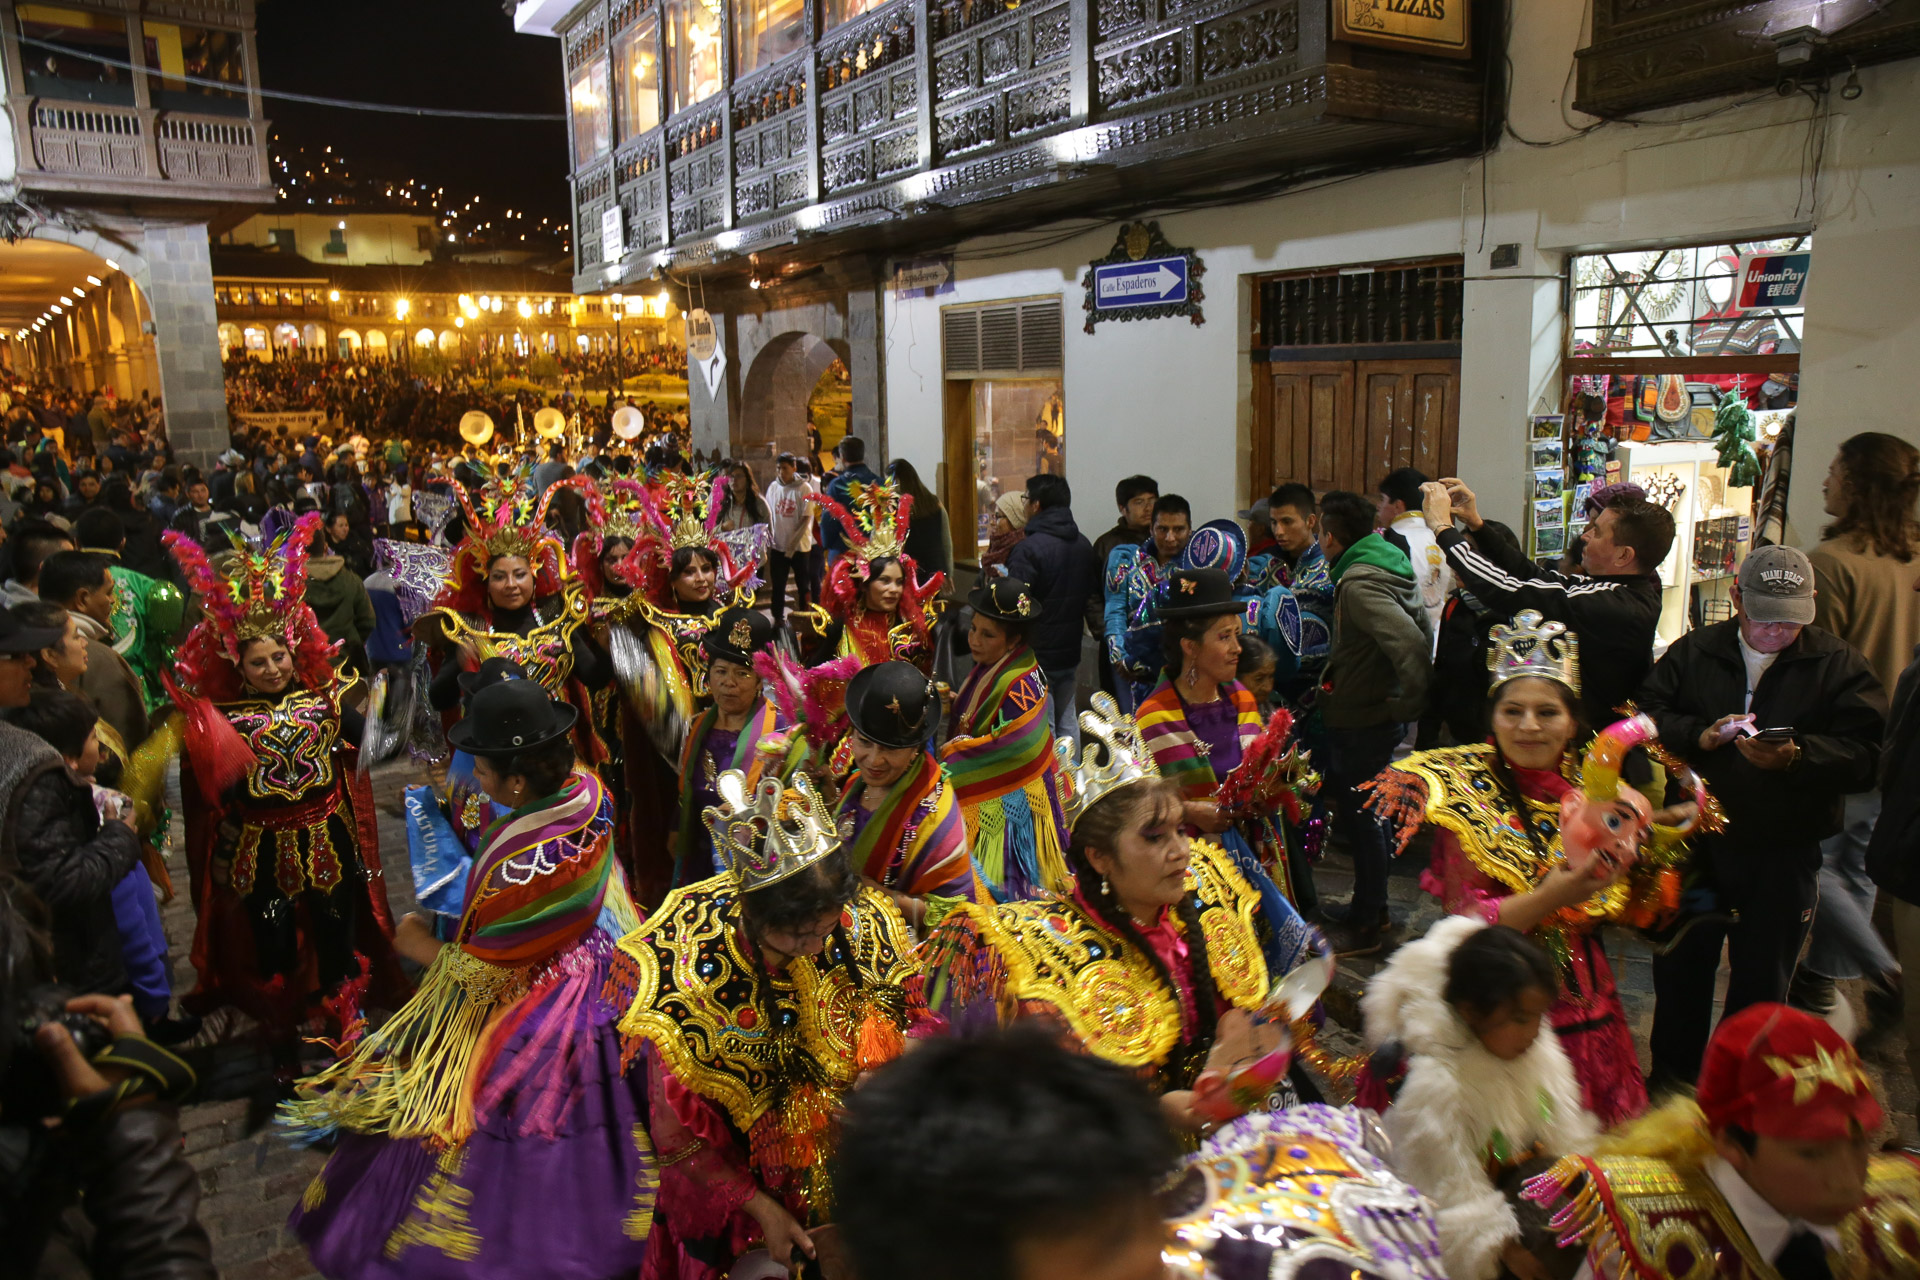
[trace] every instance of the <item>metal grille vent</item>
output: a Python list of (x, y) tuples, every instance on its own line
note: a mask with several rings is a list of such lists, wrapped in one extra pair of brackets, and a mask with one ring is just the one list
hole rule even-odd
[(942, 313), (945, 374), (949, 377), (971, 377), (997, 374), (1058, 375), (1063, 363), (1063, 307), (1058, 297), (1028, 301), (946, 309)]

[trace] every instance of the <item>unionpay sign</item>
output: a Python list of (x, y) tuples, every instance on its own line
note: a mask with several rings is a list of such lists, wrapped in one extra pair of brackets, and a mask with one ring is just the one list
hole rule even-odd
[(1738, 265), (1739, 286), (1735, 306), (1743, 310), (1800, 307), (1810, 266), (1811, 252), (1791, 253), (1746, 253), (1740, 257)]

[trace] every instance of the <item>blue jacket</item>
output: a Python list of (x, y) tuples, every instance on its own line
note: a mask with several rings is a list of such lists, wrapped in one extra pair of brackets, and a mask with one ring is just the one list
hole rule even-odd
[(1064, 506), (1041, 510), (1025, 524), (1025, 538), (1014, 547), (1005, 567), (1008, 575), (1028, 582), (1041, 604), (1039, 620), (1029, 627), (1027, 638), (1043, 671), (1054, 673), (1076, 669), (1080, 660), (1082, 626), (1098, 634), (1101, 627), (1101, 570), (1090, 542), (1078, 529), (1070, 510)]

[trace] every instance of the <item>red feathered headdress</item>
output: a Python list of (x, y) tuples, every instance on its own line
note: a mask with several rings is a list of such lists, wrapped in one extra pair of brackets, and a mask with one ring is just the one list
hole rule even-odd
[(545, 526), (546, 510), (561, 488), (587, 489), (579, 478), (552, 485), (542, 495), (533, 494), (525, 467), (511, 476), (490, 480), (475, 494), (457, 482), (451, 489), (463, 512), (467, 535), (454, 553), (447, 583), (432, 604), (462, 614), (483, 616), (488, 612), (485, 588), (490, 562), (501, 555), (526, 558), (535, 575), (535, 598), (558, 594), (568, 571), (565, 545), (558, 534)]
[(860, 598), (875, 562), (891, 560), (900, 563), (905, 586), (900, 611), (904, 618), (924, 620), (924, 604), (938, 592), (946, 579), (943, 572), (923, 581), (918, 576), (916, 561), (904, 552), (914, 498), (889, 484), (871, 485), (855, 483), (848, 489), (853, 511), (821, 492), (808, 497), (843, 529), (847, 550), (834, 564), (823, 589), (823, 604), (833, 616), (844, 621)]
[(641, 488), (636, 521), (637, 540), (632, 551), (614, 571), (623, 580), (664, 609), (673, 606), (670, 579), (672, 555), (684, 547), (698, 547), (707, 551), (716, 562), (716, 594), (741, 588), (753, 574), (753, 565), (737, 563), (730, 547), (719, 537), (718, 524), (724, 505), (722, 490), (728, 479), (718, 470), (693, 477), (669, 470), (653, 486)]
[(605, 579), (601, 571), (600, 555), (609, 543), (622, 541), (637, 545), (647, 524), (646, 511), (650, 504), (645, 486), (634, 480), (623, 478), (598, 482), (583, 477), (575, 483), (585, 498), (589, 515), (588, 528), (575, 538), (571, 552), (572, 571), (587, 583), (590, 597), (598, 598), (607, 594)]

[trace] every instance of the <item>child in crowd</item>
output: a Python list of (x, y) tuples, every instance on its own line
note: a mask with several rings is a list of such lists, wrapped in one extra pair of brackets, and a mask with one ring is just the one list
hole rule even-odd
[(1556, 995), (1556, 971), (1544, 951), (1516, 930), (1464, 916), (1448, 916), (1418, 941), (1400, 949), (1369, 986), (1362, 1002), (1368, 1043), (1377, 1049), (1357, 1102), (1385, 1108), (1384, 1077), (1400, 1074), (1386, 1063), (1404, 1061), (1404, 1076), (1383, 1119), (1400, 1173), (1434, 1201), (1446, 1272), (1457, 1280), (1496, 1280), (1506, 1266), (1521, 1276), (1536, 1274), (1516, 1206), (1521, 1180), (1513, 1172), (1541, 1157), (1583, 1152), (1597, 1134), (1572, 1068), (1545, 1016)]
[[(137, 862), (112, 890), (111, 904), (135, 1009), (155, 1039), (167, 1044), (191, 1034), (198, 1021), (168, 1019), (172, 993), (168, 946), (155, 898), (153, 881), (144, 864)], [(103, 759), (97, 729), (99, 715), (84, 697), (66, 690), (36, 688), (29, 705), (10, 714), (10, 722), (41, 737), (59, 753), (75, 776), (93, 787), (94, 801), (102, 822), (132, 818), (134, 804), (128, 796), (93, 782)]]

